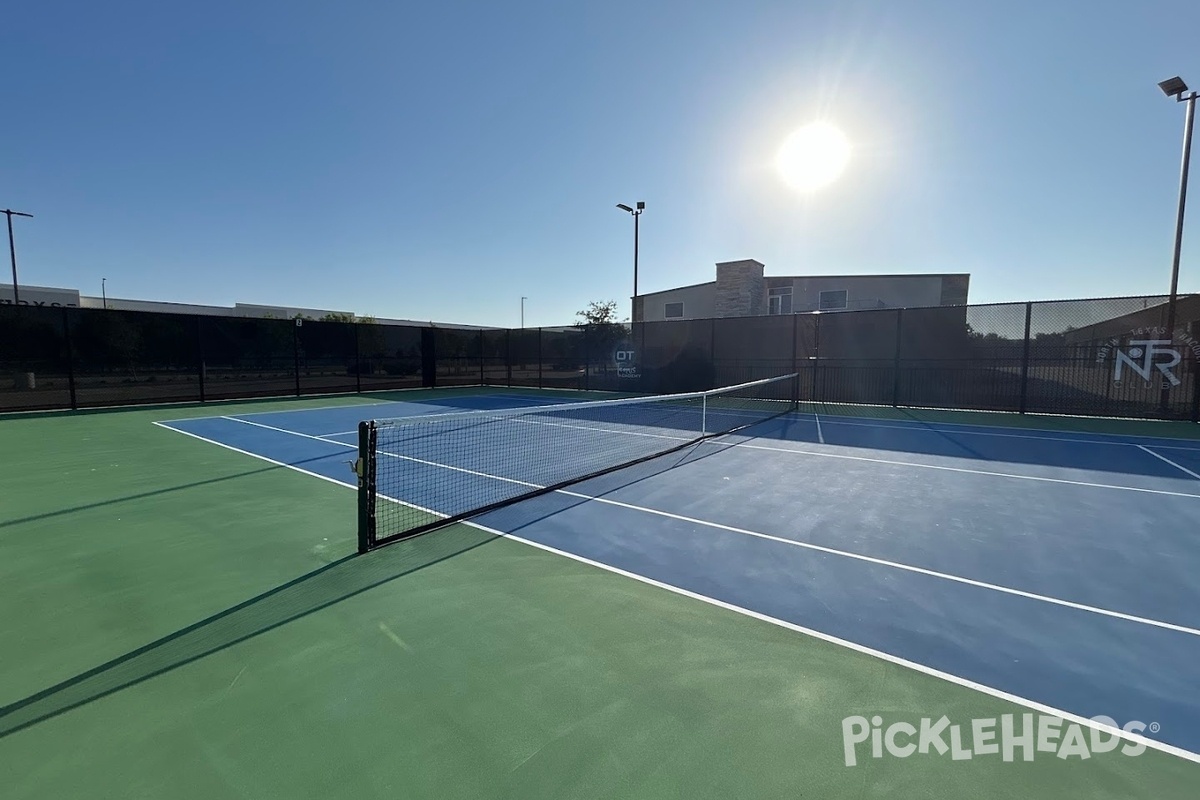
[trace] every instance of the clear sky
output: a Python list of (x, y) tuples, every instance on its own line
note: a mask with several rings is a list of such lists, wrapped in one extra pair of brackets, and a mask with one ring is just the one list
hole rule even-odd
[[(770, 274), (970, 271), (972, 302), (1165, 292), (1168, 286), (1184, 107), (1162, 96), (1155, 83), (1176, 74), (1200, 87), (1200, 9), (1193, 0), (1139, 2), (875, 0), (756, 2), (460, 2), (79, 1), (7, 3), (0, 19), (0, 204), (37, 215), (17, 222), (21, 282), (98, 292), (105, 276), (111, 296), (219, 304), (246, 302), (340, 309), (385, 316), (515, 326), (526, 294), (528, 325), (565, 324), (590, 300), (616, 299), (627, 316), (632, 284), (632, 219), (613, 206), (643, 200), (640, 289), (648, 292), (713, 279), (715, 262), (756, 257)], [(843, 178), (817, 194), (798, 196), (773, 171), (774, 154), (790, 131), (817, 118), (836, 122), (853, 144)], [(1184, 246), (1181, 288), (1200, 291), (1200, 187)]]

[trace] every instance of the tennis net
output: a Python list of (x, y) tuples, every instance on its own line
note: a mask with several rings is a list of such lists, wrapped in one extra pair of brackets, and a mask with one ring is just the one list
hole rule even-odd
[(414, 416), (366, 421), (359, 424), (359, 457), (354, 466), (359, 478), (359, 553), (404, 538), (692, 446), (700, 441), (742, 430), (791, 411), (796, 407), (797, 374), (793, 374), (702, 392)]

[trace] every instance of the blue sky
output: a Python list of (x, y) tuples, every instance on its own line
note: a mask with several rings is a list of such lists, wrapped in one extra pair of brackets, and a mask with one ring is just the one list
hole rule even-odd
[[(112, 296), (220, 304), (247, 302), (342, 309), (395, 317), (516, 326), (523, 294), (528, 325), (567, 323), (590, 300), (617, 299), (626, 311), (632, 287), (632, 220), (614, 205), (643, 199), (640, 287), (645, 292), (713, 279), (713, 262), (756, 257), (771, 274), (970, 271), (972, 302), (1165, 292), (1168, 286), (1183, 114), (1154, 84), (1177, 73), (1200, 87), (1199, 14), (1194, 2), (777, 2), (507, 3), (463, 2), (60, 2), (9, 3), (0, 26), (0, 204), (37, 215), (17, 222), (21, 282), (99, 292), (102, 275)], [(839, 124), (854, 145), (850, 168), (836, 184), (807, 198), (790, 191), (772, 169), (776, 149), (790, 131), (819, 117)], [(1181, 288), (1200, 291), (1200, 205), (1186, 232)]]

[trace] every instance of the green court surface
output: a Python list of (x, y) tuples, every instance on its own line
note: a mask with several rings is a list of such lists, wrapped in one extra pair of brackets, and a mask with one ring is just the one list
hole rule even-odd
[(889, 710), (909, 717), (992, 718), (1029, 709), (851, 649), (462, 524), (355, 557), (355, 494), (350, 489), (155, 427), (153, 420), (371, 402), (379, 398), (349, 398), (0, 417), (0, 793), (5, 798), (791, 798), (806, 797), (1067, 798), (1195, 798), (1200, 765), (1152, 749), (1134, 757), (1115, 752), (1065, 760), (1040, 752), (1032, 763), (922, 755), (843, 762), (842, 719)]

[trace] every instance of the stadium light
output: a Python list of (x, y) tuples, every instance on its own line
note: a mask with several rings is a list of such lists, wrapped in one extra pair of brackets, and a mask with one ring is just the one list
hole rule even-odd
[(633, 307), (631, 315), (631, 320), (635, 322), (639, 321), (637, 313), (638, 281), (639, 232), (639, 219), (645, 208), (645, 202), (639, 200), (636, 204), (636, 210), (625, 204), (621, 203), (617, 204), (617, 208), (629, 213), (633, 216), (635, 225), (634, 248), (634, 264)]
[(1178, 96), (1188, 91), (1188, 86), (1178, 75), (1169, 79), (1163, 81), (1158, 84), (1161, 90), (1168, 96)]
[(13, 305), (16, 306), (19, 302), (19, 295), (16, 258), (12, 222), (12, 216), (18, 216), (32, 218), (31, 214), (10, 210), (12, 209), (4, 209), (0, 213), (4, 213), (7, 218), (7, 224), (13, 286)]

